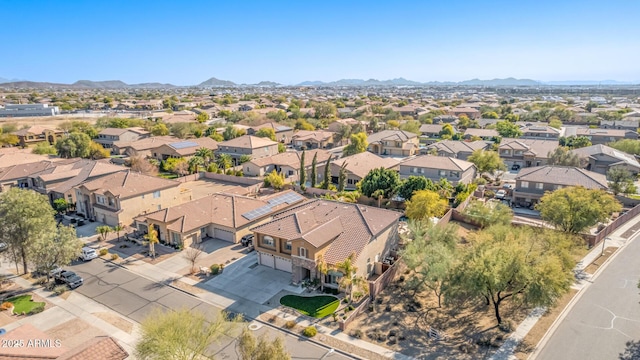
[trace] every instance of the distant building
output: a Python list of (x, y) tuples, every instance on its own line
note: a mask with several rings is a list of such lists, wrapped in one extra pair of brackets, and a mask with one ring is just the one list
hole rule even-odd
[(59, 115), (61, 110), (56, 106), (49, 107), (48, 104), (6, 104), (4, 109), (0, 109), (0, 117), (22, 117), (45, 116), (52, 116)]

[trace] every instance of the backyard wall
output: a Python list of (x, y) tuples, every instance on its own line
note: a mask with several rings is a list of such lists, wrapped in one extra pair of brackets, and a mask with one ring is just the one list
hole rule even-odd
[(605, 238), (627, 222), (639, 214), (640, 214), (640, 205), (638, 205), (621, 215), (612, 222), (607, 226), (595, 235), (589, 234), (581, 234), (586, 241), (590, 247), (592, 247), (599, 243)]
[(205, 179), (209, 179), (227, 182), (247, 186), (259, 185), (264, 184), (262, 180), (251, 178), (241, 177), (230, 175), (220, 174), (207, 172), (202, 173)]

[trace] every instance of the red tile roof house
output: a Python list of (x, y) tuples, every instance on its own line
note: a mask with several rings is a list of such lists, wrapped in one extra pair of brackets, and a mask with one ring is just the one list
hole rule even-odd
[(219, 143), (216, 151), (216, 155), (225, 154), (230, 155), (236, 165), (240, 163), (240, 158), (244, 155), (248, 155), (253, 159), (272, 156), (278, 154), (278, 143), (266, 138), (262, 138), (249, 135), (245, 135)]
[(329, 131), (324, 131), (318, 130), (314, 131), (300, 130), (293, 134), (292, 141), (293, 146), (297, 149), (327, 149), (333, 147), (333, 139), (334, 133)]
[(528, 207), (538, 202), (541, 197), (547, 192), (551, 192), (563, 187), (576, 186), (580, 186), (590, 189), (597, 189), (608, 190), (608, 183), (605, 175), (582, 169), (573, 167), (545, 165), (537, 167), (523, 168), (515, 178), (516, 182), (512, 197), (512, 202), (519, 206)]
[[(297, 284), (306, 279), (316, 279), (322, 276), (317, 270), (318, 262), (321, 257), (331, 268), (355, 253), (354, 265), (358, 268), (356, 275), (367, 279), (376, 273), (376, 263), (382, 262), (397, 246), (397, 236), (398, 223), (401, 213), (363, 205), (316, 199), (274, 215), (273, 220), (251, 229), (255, 235), (254, 245), (258, 254), (258, 261), (262, 265), (291, 273), (293, 283)], [(338, 288), (338, 282), (342, 274), (332, 270), (324, 277), (325, 287)]]
[(151, 133), (141, 128), (106, 128), (98, 133), (98, 137), (94, 141), (102, 145), (104, 148), (109, 149), (112, 147), (114, 142), (131, 142), (150, 137)]
[(149, 225), (153, 225), (158, 232), (160, 240), (167, 243), (186, 247), (191, 245), (200, 243), (208, 237), (215, 238), (233, 243), (239, 242), (242, 236), (250, 233), (250, 227), (264, 223), (271, 220), (271, 216), (275, 213), (304, 202), (305, 198), (291, 190), (256, 199), (238, 195), (217, 193), (186, 203), (135, 217), (136, 229), (146, 232)]

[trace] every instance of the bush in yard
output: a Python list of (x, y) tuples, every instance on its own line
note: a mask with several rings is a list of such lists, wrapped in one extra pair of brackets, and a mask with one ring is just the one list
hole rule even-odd
[(68, 289), (67, 285), (58, 285), (53, 288), (53, 292), (57, 295), (61, 295), (67, 291)]
[(13, 305), (11, 302), (3, 302), (1, 306), (0, 304), (0, 310), (7, 310), (14, 306)]
[(217, 264), (212, 264), (210, 268), (212, 276), (213, 275), (217, 275), (220, 271), (220, 266)]
[(303, 332), (303, 335), (307, 337), (313, 337), (317, 334), (317, 330), (315, 326), (309, 326), (305, 328)]
[(117, 260), (119, 257), (119, 255), (114, 253), (112, 254), (111, 255), (111, 260)]
[(356, 329), (351, 332), (351, 336), (358, 339), (362, 338), (363, 334), (363, 333), (360, 329)]
[(296, 321), (292, 320), (290, 320), (286, 322), (285, 327), (285, 328), (290, 329), (294, 328), (296, 325), (297, 324)]
[(32, 311), (29, 311), (28, 315), (32, 315), (40, 313), (44, 311), (44, 309), (45, 305), (43, 304), (40, 305), (35, 307), (30, 310)]
[(108, 250), (105, 248), (99, 250), (99, 255), (102, 256), (106, 256), (108, 254)]

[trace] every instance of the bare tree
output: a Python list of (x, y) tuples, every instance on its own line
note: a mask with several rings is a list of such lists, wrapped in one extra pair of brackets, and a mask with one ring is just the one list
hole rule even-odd
[(152, 163), (148, 160), (139, 155), (135, 155), (130, 158), (129, 163), (132, 170), (144, 174), (154, 176), (158, 174), (158, 167)]
[(193, 274), (196, 272), (196, 267), (195, 265), (197, 261), (201, 256), (203, 252), (200, 246), (195, 244), (190, 247), (184, 252), (183, 257), (190, 262), (191, 267), (190, 269), (190, 273)]

